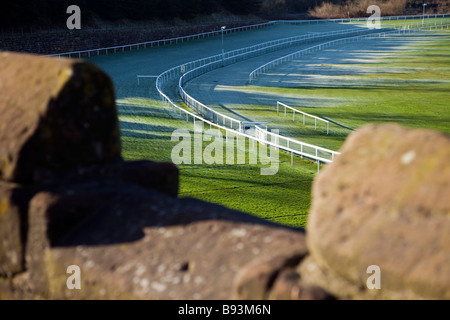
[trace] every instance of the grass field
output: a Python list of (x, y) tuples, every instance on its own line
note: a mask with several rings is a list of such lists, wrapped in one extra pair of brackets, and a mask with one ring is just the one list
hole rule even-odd
[[(350, 130), (337, 126), (332, 126), (331, 135), (325, 135), (323, 127), (316, 130), (310, 125), (304, 127), (300, 120), (293, 122), (291, 114), (276, 113), (276, 99), (310, 113), (315, 114), (354, 129), (371, 122), (394, 121), (410, 127), (431, 128), (449, 133), (450, 71), (450, 43), (449, 33), (440, 33), (439, 36), (391, 39), (391, 43), (374, 43), (352, 48), (337, 47), (326, 50), (282, 66), (264, 75), (251, 87), (238, 79), (248, 74), (243, 66), (250, 68), (273, 59), (273, 55), (214, 71), (192, 81), (188, 87), (193, 96), (204, 103), (253, 120), (264, 120), (285, 135), (336, 150), (340, 148)], [(317, 164), (297, 158), (291, 167), (291, 155), (280, 153), (278, 174), (269, 176), (260, 175), (262, 164), (250, 165), (210, 165), (180, 164), (180, 197), (193, 197), (257, 215), (265, 219), (296, 227), (305, 227), (311, 200), (311, 186), (317, 171)], [(211, 49), (201, 50), (209, 40), (188, 44), (193, 48), (189, 54), (180, 55), (180, 49), (189, 47), (176, 46), (92, 59), (112, 76), (117, 90), (117, 102), (122, 134), (123, 157), (127, 160), (147, 159), (157, 161), (171, 161), (171, 151), (178, 142), (171, 140), (172, 131), (182, 128), (193, 132), (193, 125), (175, 117), (157, 98), (152, 80), (141, 86), (136, 85), (136, 74), (157, 74), (169, 68), (167, 57), (171, 57), (173, 66), (187, 59), (194, 60), (215, 51)], [(283, 34), (287, 27), (283, 25), (283, 31), (276, 29), (258, 30), (256, 34), (263, 40), (265, 32), (273, 37)], [(245, 38), (252, 39), (252, 32), (237, 35), (235, 47), (249, 42)], [(296, 27), (297, 32), (309, 32), (312, 26)], [(247, 159), (253, 151), (247, 145), (246, 152)], [(149, 67), (151, 59), (162, 62)], [(325, 31), (323, 24), (320, 30)], [(350, 54), (352, 61), (347, 60)], [(354, 72), (361, 69), (365, 72)]]
[[(269, 166), (260, 163), (254, 164), (249, 164), (249, 153), (253, 152), (251, 145), (247, 139), (246, 150), (246, 164), (226, 165), (225, 152), (223, 164), (190, 164), (182, 164), (178, 165), (180, 172), (180, 185), (179, 196), (196, 198), (224, 205), (231, 208), (254, 214), (266, 219), (280, 223), (298, 227), (304, 227), (307, 220), (307, 215), (310, 204), (310, 192), (313, 179), (317, 171), (317, 165), (309, 161), (299, 159), (295, 159), (294, 166), (290, 165), (291, 155), (280, 154), (278, 172), (274, 175), (261, 175), (261, 169)], [(127, 160), (150, 159), (156, 161), (171, 161), (171, 151), (179, 142), (171, 140), (172, 132), (177, 129), (186, 129), (193, 133), (193, 124), (174, 119), (167, 109), (158, 102), (142, 98), (140, 99), (124, 99), (118, 101), (122, 135), (123, 156)], [(204, 142), (204, 149), (208, 146), (210, 142)], [(234, 155), (238, 152), (235, 148)]]
[[(427, 128), (450, 133), (450, 40), (450, 32), (444, 32), (433, 36), (415, 35), (395, 36), (330, 48), (288, 63), (267, 72), (250, 85), (245, 85), (243, 80), (237, 85), (232, 85), (227, 74), (223, 74), (223, 82), (218, 73), (206, 76), (189, 85), (192, 95), (207, 104), (215, 105), (218, 110), (229, 115), (240, 114), (242, 118), (268, 122), (272, 128), (278, 128), (283, 135), (335, 150), (339, 149), (350, 131), (368, 123), (395, 122), (411, 128)], [(310, 119), (303, 126), (303, 118), (297, 114), (295, 122), (289, 109), (285, 117), (283, 108), (277, 115), (276, 100), (286, 103), (299, 110), (333, 121), (330, 126), (330, 134), (326, 135), (326, 125), (318, 123), (318, 130), (314, 130), (314, 121)], [(218, 83), (206, 93), (202, 93), (205, 82), (209, 82), (214, 78)], [(222, 103), (213, 102), (213, 97)], [(237, 71), (231, 69), (230, 74)]]

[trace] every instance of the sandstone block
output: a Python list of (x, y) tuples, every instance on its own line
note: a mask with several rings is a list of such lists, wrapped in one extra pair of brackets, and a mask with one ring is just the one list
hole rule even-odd
[(274, 256), (267, 260), (255, 259), (241, 269), (234, 278), (232, 298), (240, 300), (323, 300), (334, 299), (331, 295), (323, 289), (316, 286), (303, 283), (300, 273), (297, 271), (297, 267), (307, 254), (307, 249), (303, 240), (300, 245), (289, 248), (293, 251), (288, 251), (280, 255)]
[(110, 79), (105, 73), (92, 64), (81, 60), (55, 58), (8, 52), (1, 52), (0, 57), (0, 139), (0, 180), (24, 183), (32, 183), (41, 170), (59, 171), (74, 170), (84, 166), (110, 163), (119, 160), (121, 156), (120, 134), (116, 108), (114, 88)]
[(33, 193), (31, 189), (8, 183), (0, 182), (0, 277), (10, 277), (19, 272), (24, 271), (24, 255), (26, 239), (27, 215), (27, 203)]
[[(42, 255), (40, 271), (48, 283), (39, 283), (41, 292), (46, 292), (48, 298), (56, 299), (230, 299), (232, 295), (232, 280), (241, 268), (254, 259), (269, 259), (275, 256), (305, 250), (303, 231), (283, 227), (246, 214), (192, 199), (178, 199), (155, 192), (136, 192), (121, 195), (120, 199), (112, 199), (107, 208), (95, 212), (65, 236), (51, 245), (46, 247)], [(72, 265), (79, 266), (81, 273), (81, 289), (77, 290), (68, 289), (66, 283), (68, 277), (67, 268)]]
[[(369, 297), (374, 294), (377, 298), (404, 297), (421, 297), (427, 299), (450, 299), (450, 196), (450, 139), (447, 135), (430, 130), (414, 130), (391, 124), (366, 126), (349, 136), (336, 160), (324, 168), (314, 182), (310, 215), (307, 227), (307, 243), (312, 255), (320, 266), (332, 269), (336, 273), (364, 289)], [(370, 265), (379, 266), (381, 273), (381, 290), (369, 290), (366, 282), (370, 275), (367, 270)]]

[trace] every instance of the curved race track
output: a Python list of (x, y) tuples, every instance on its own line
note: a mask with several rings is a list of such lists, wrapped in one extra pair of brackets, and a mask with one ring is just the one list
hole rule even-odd
[[(315, 45), (311, 43), (274, 52), (215, 70), (192, 80), (186, 86), (186, 91), (196, 99), (236, 118), (263, 121), (269, 118), (271, 128), (278, 128), (282, 134), (291, 137), (335, 150), (339, 147), (348, 133), (334, 132), (328, 136), (319, 131), (300, 129), (301, 125), (276, 114), (276, 101), (280, 100), (293, 106), (320, 108), (324, 106), (341, 106), (347, 102), (323, 96), (300, 96), (285, 89), (300, 87), (322, 87), (339, 85), (358, 86), (350, 76), (357, 73), (374, 72), (368, 66), (389, 51), (407, 50), (411, 38), (398, 37), (371, 41), (364, 41), (345, 46), (332, 47), (301, 58), (281, 66), (262, 75), (251, 86), (247, 86), (249, 73), (254, 69), (278, 57)], [(110, 75), (115, 85), (125, 159), (148, 159), (158, 161), (171, 161), (171, 150), (175, 144), (171, 140), (171, 134), (175, 129), (184, 128), (192, 132), (193, 124), (178, 119), (160, 101), (154, 78), (141, 79), (141, 85), (137, 84), (136, 75), (158, 75), (171, 68), (191, 61), (219, 54), (222, 47), (221, 37), (213, 37), (162, 47), (150, 48), (93, 57), (88, 59)], [(269, 220), (291, 225), (305, 227), (306, 219), (309, 210), (311, 186), (318, 166), (299, 159), (294, 162), (302, 165), (291, 166), (291, 156), (280, 157), (280, 169), (278, 175), (266, 177), (259, 175), (259, 169), (251, 166), (208, 166), (180, 165), (180, 197), (190, 196), (254, 214)], [(265, 28), (229, 34), (224, 37), (225, 52), (269, 41), (315, 32), (361, 28), (354, 24), (322, 23), (310, 25), (274, 25)], [(163, 88), (175, 102), (181, 102), (177, 89), (178, 82), (174, 80)]]

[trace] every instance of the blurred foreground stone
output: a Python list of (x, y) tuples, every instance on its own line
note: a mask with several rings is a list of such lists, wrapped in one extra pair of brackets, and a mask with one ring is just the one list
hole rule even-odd
[[(126, 162), (121, 158), (120, 139), (114, 93), (110, 79), (101, 70), (84, 61), (0, 53), (0, 112), (6, 116), (0, 118), (0, 299), (246, 299), (250, 300), (271, 299), (449, 299), (450, 227), (449, 219), (450, 145), (448, 136), (431, 131), (406, 129), (396, 125), (367, 126), (351, 134), (335, 161), (324, 168), (314, 182), (312, 207), (307, 230), (289, 228), (225, 207), (187, 198), (178, 199), (178, 170), (174, 164), (145, 161)], [(377, 265), (381, 271), (381, 289), (369, 289), (367, 267)], [(73, 265), (80, 269), (80, 289), (70, 288)]]
[(81, 166), (106, 164), (119, 159), (121, 154), (120, 135), (114, 91), (110, 78), (94, 65), (77, 60), (61, 59), (6, 52), (0, 52), (0, 176), (3, 181), (30, 183), (38, 181), (49, 172), (58, 172), (77, 169)]
[[(333, 293), (344, 298), (417, 299), (450, 299), (450, 139), (447, 135), (429, 130), (412, 130), (392, 124), (388, 125), (369, 125), (350, 135), (342, 149), (342, 154), (331, 164), (324, 169), (313, 183), (313, 201), (307, 227), (307, 239), (312, 258), (309, 262), (309, 270), (315, 270), (315, 274), (324, 273), (318, 283), (324, 285)], [(372, 265), (379, 266), (381, 273), (381, 289), (367, 290), (366, 281), (369, 276), (367, 268)], [(333, 277), (339, 281), (329, 281)]]
[[(233, 295), (233, 279), (240, 269), (255, 259), (271, 259), (275, 256), (305, 256), (307, 252), (304, 231), (291, 229), (239, 212), (193, 199), (178, 199), (178, 170), (172, 163), (156, 163), (149, 161), (124, 162), (121, 157), (119, 128), (113, 87), (107, 75), (94, 66), (84, 61), (41, 57), (1, 52), (0, 65), (0, 199), (0, 298), (19, 299), (227, 299)], [(67, 269), (75, 264), (81, 271), (81, 289), (71, 289), (66, 285), (70, 275)]]

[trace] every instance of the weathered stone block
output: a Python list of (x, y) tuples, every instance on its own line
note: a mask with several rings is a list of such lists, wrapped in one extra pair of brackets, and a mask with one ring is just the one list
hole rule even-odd
[(296, 268), (307, 255), (306, 243), (303, 238), (299, 245), (288, 248), (284, 248), (285, 252), (277, 256), (273, 256), (267, 260), (261, 259), (255, 259), (245, 266), (240, 269), (233, 281), (233, 292), (232, 299), (245, 300), (327, 300), (335, 298), (323, 289), (313, 285), (303, 283), (301, 275)]
[[(48, 284), (50, 280), (47, 278), (46, 260), (51, 253), (50, 248), (63, 238), (86, 219), (99, 211), (108, 211), (112, 203), (118, 201), (130, 194), (141, 194), (143, 198), (146, 193), (145, 189), (118, 181), (96, 180), (89, 180), (81, 182), (61, 184), (52, 190), (38, 192), (32, 199), (29, 204), (26, 255), (26, 265), (34, 293), (45, 298), (49, 296)], [(104, 228), (98, 224), (97, 228)]]
[(115, 102), (115, 94), (111, 80), (105, 73), (92, 64), (81, 60), (52, 58), (17, 53), (1, 52), (0, 60), (0, 180), (27, 183), (35, 181), (41, 170), (59, 171), (74, 170), (84, 166), (104, 164), (120, 160), (121, 154), (120, 133)]
[[(313, 257), (320, 267), (328, 268), (365, 290), (367, 297), (386, 299), (394, 297), (420, 297), (428, 299), (450, 299), (450, 196), (450, 136), (434, 131), (405, 129), (397, 124), (383, 125), (370, 125), (362, 128), (350, 135), (336, 160), (324, 168), (314, 182), (310, 215), (307, 227), (307, 243)], [(381, 290), (369, 290), (366, 284), (369, 275), (366, 269), (372, 265), (378, 266), (381, 271)]]
[(117, 171), (119, 179), (125, 182), (134, 184), (143, 187), (143, 188), (156, 190), (173, 196), (177, 196), (179, 187), (179, 169), (172, 163), (164, 162), (140, 161), (130, 161), (124, 163), (121, 169)]
[[(47, 283), (40, 283), (49, 298), (54, 299), (230, 299), (232, 294), (232, 280), (240, 269), (255, 258), (268, 259), (276, 255), (286, 254), (305, 249), (303, 232), (280, 226), (246, 214), (192, 199), (178, 199), (156, 192), (140, 192), (134, 191), (111, 200), (107, 208), (97, 211), (86, 219), (68, 234), (45, 249), (40, 270)], [(65, 285), (69, 276), (66, 272), (69, 265), (78, 265), (81, 271), (81, 289), (70, 289)]]
[(302, 280), (302, 278), (298, 272), (293, 268), (289, 268), (281, 271), (272, 287), (269, 297), (270, 300), (335, 300), (335, 297), (329, 293), (324, 289), (328, 286), (322, 287), (305, 284)]
[(92, 183), (98, 183), (103, 184), (107, 183), (120, 185), (122, 182), (132, 184), (147, 189), (156, 190), (172, 196), (177, 196), (178, 192), (179, 182), (178, 176), (179, 172), (178, 168), (172, 163), (166, 162), (156, 162), (144, 160), (138, 161), (122, 161), (105, 165), (101, 165), (87, 166), (75, 171), (58, 172), (50, 171), (41, 171), (39, 177), (39, 187), (42, 189), (49, 189), (62, 190), (69, 187), (73, 184)]
[(10, 277), (19, 272), (24, 271), (24, 255), (26, 238), (27, 212), (27, 204), (32, 195), (32, 190), (13, 184), (0, 182), (0, 277)]

